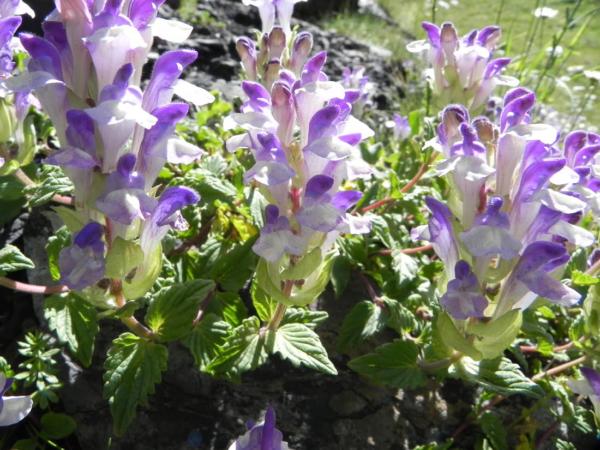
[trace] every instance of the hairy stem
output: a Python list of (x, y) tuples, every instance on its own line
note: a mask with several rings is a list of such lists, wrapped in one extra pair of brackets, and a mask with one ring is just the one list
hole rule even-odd
[(52, 286), (38, 285), (30, 284), (13, 280), (5, 277), (0, 277), (0, 285), (13, 290), (26, 293), (32, 294), (36, 294), (51, 295), (53, 294), (69, 292), (70, 290), (67, 286), (63, 285)]
[(583, 363), (587, 360), (587, 355), (585, 355), (580, 357), (560, 365), (546, 371), (541, 372), (537, 374), (532, 377), (532, 381), (538, 381), (542, 379), (547, 376), (552, 376), (563, 372), (571, 368)]
[[(278, 304), (272, 318), (270, 320), (267, 328), (271, 331), (277, 331), (285, 315), (286, 309), (287, 311), (287, 306), (279, 302)], [(290, 297), (293, 288), (294, 282), (293, 280), (286, 280), (284, 286), (283, 293), (286, 297)]]
[[(121, 322), (126, 325), (128, 329), (138, 336), (148, 340), (153, 340), (156, 336), (153, 332), (140, 322), (132, 315), (128, 317), (122, 317)], [(123, 293), (122, 284), (121, 280), (111, 280), (111, 292), (114, 296), (118, 307), (121, 308), (126, 305), (126, 300)]]

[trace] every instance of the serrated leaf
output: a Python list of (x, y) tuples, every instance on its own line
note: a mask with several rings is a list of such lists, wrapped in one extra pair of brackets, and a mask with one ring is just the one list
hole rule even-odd
[(105, 371), (103, 378), (104, 382), (104, 397), (109, 401), (115, 435), (122, 436), (134, 418), (138, 404), (147, 404), (148, 396), (153, 394), (155, 385), (160, 383), (162, 374), (167, 368), (168, 350), (164, 345), (148, 341), (129, 333), (124, 333), (114, 340), (104, 365)]
[(33, 262), (28, 258), (16, 247), (10, 244), (0, 249), (0, 275), (4, 275), (8, 272), (13, 272), (28, 269), (33, 269), (35, 266)]
[(213, 300), (210, 302), (205, 310), (205, 314), (212, 313), (222, 318), (231, 325), (235, 327), (239, 326), (248, 315), (247, 309), (239, 294), (231, 292), (217, 292)]
[(62, 227), (53, 235), (48, 238), (48, 244), (46, 245), (46, 249), (48, 257), (49, 272), (53, 280), (59, 280), (61, 277), (60, 269), (58, 263), (60, 251), (71, 244), (71, 234), (67, 227)]
[(600, 283), (600, 278), (586, 273), (578, 270), (574, 270), (571, 275), (572, 283), (578, 286), (591, 286), (596, 285)]
[(241, 245), (237, 245), (225, 255), (220, 256), (209, 272), (207, 276), (217, 282), (221, 288), (227, 291), (236, 292), (242, 289), (254, 272), (257, 260), (257, 255), (253, 252), (252, 248), (257, 237), (255, 236)]
[(544, 394), (543, 389), (524, 375), (518, 365), (511, 362), (508, 358), (504, 357), (489, 360), (476, 361), (468, 357), (464, 357), (452, 366), (452, 370), (456, 370), (456, 373), (463, 378), (479, 384), (489, 391), (506, 396), (520, 394), (536, 398), (541, 398)]
[(259, 318), (264, 322), (268, 322), (272, 317), (274, 313), (277, 306), (277, 302), (272, 299), (267, 293), (259, 287), (255, 277), (251, 286), (251, 292), (252, 302), (255, 309), (257, 313)]
[(413, 330), (417, 327), (417, 322), (415, 316), (411, 311), (396, 300), (390, 299), (386, 297), (382, 297), (386, 307), (385, 311), (387, 319), (386, 324), (389, 327), (393, 329), (400, 334), (407, 333)]
[(34, 207), (39, 206), (50, 201), (54, 195), (69, 195), (73, 190), (73, 185), (70, 180), (58, 166), (43, 165), (41, 171), (39, 183), (27, 189), (29, 196), (29, 206)]
[(249, 317), (243, 321), (241, 325), (235, 328), (222, 347), (219, 355), (209, 365), (206, 370), (211, 373), (224, 376), (229, 378), (238, 379), (243, 372), (256, 369), (267, 361), (269, 355), (272, 351), (275, 337), (273, 333), (268, 330), (261, 334), (260, 321), (255, 317)]
[(418, 272), (419, 266), (415, 258), (400, 251), (402, 250), (396, 249), (392, 251), (392, 267), (397, 277), (399, 285), (410, 280), (414, 279)]
[(314, 329), (330, 317), (326, 311), (314, 311), (306, 308), (294, 307), (289, 307), (286, 311), (284, 317), (281, 322), (281, 325), (292, 323), (301, 323), (312, 329)]
[(304, 324), (296, 323), (289, 323), (282, 326), (276, 331), (274, 349), (284, 359), (288, 360), (296, 367), (302, 366), (328, 374), (336, 375), (337, 371), (334, 365), (329, 359), (326, 351), (322, 344), (318, 335), (311, 329)]
[(86, 368), (91, 365), (95, 342), (95, 338), (99, 330), (97, 312), (95, 308), (80, 297), (71, 293), (64, 295), (56, 295), (46, 298), (44, 302), (44, 316), (48, 321), (48, 325), (51, 330), (55, 332), (60, 342), (67, 345), (71, 351)]
[(401, 341), (397, 340), (392, 343), (385, 344), (375, 349), (375, 352), (354, 359), (349, 362), (349, 367), (353, 370), (375, 382), (389, 386), (406, 389), (415, 388), (421, 385), (426, 381), (426, 377), (417, 364), (418, 349), (415, 343), (408, 341)]
[(345, 317), (341, 327), (337, 345), (340, 350), (345, 352), (355, 347), (368, 338), (381, 331), (385, 326), (386, 322), (386, 318), (383, 313), (382, 308), (371, 301), (363, 301), (356, 304), (349, 313)]
[(220, 348), (225, 342), (231, 330), (232, 326), (214, 314), (207, 314), (202, 319), (193, 329), (191, 333), (185, 338), (184, 343), (189, 349), (193, 356), (197, 367), (202, 371), (205, 371), (210, 362), (219, 354)]
[(477, 360), (481, 359), (483, 356), (479, 350), (478, 350), (459, 332), (454, 323), (448, 314), (441, 311), (436, 320), (435, 327), (436, 327), (442, 342), (446, 345)]
[(479, 419), (479, 423), (486, 437), (494, 450), (507, 450), (508, 448), (506, 431), (502, 422), (498, 416), (490, 411), (486, 411)]
[(141, 265), (144, 259), (144, 254), (140, 246), (133, 242), (117, 237), (114, 241), (106, 256), (106, 277), (119, 279), (123, 278), (140, 265)]
[(340, 297), (346, 288), (350, 279), (351, 272), (352, 268), (352, 263), (348, 257), (341, 255), (335, 257), (332, 268), (331, 281), (334, 291), (336, 299)]
[(145, 319), (146, 323), (154, 333), (156, 333), (161, 341), (168, 342), (180, 339), (187, 335), (192, 331), (193, 321), (197, 313), (201, 301), (205, 299), (208, 295), (212, 295), (216, 285), (211, 280), (195, 280), (186, 283), (174, 286), (163, 292), (150, 304)]

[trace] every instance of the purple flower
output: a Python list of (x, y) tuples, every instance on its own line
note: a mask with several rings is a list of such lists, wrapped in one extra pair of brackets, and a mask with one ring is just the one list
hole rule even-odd
[(140, 246), (146, 255), (150, 255), (154, 249), (158, 246), (165, 235), (171, 228), (181, 231), (186, 230), (188, 225), (180, 212), (184, 207), (198, 203), (201, 197), (192, 189), (181, 186), (177, 187), (169, 187), (163, 192), (159, 198), (156, 206), (148, 219), (144, 222), (140, 239)]
[(598, 419), (600, 416), (600, 373), (592, 368), (586, 367), (582, 367), (580, 370), (584, 378), (580, 380), (568, 380), (567, 383), (573, 392), (577, 394), (589, 397), (590, 400), (594, 408), (595, 415)]
[(24, 419), (30, 412), (33, 406), (33, 402), (29, 396), (5, 396), (5, 394), (10, 388), (13, 382), (13, 378), (7, 378), (4, 374), (0, 373), (0, 427), (3, 427), (13, 425)]
[(485, 105), (495, 87), (499, 85), (514, 86), (519, 83), (516, 79), (499, 74), (511, 60), (507, 58), (493, 59), (492, 55), (496, 44), (500, 36), (500, 29), (496, 27), (485, 27), (479, 31), (475, 30), (461, 40), (456, 30), (452, 24), (448, 22), (442, 24), (441, 28), (425, 21), (422, 25), (427, 35), (427, 40), (418, 41), (408, 44), (407, 49), (411, 52), (419, 53), (424, 51), (428, 52), (431, 68), (428, 74), (431, 79), (434, 94), (439, 98), (442, 103), (459, 102), (474, 110), (479, 109)]
[(308, 0), (243, 0), (243, 4), (258, 7), (262, 25), (262, 33), (268, 33), (272, 28), (278, 22), (288, 36), (291, 34), (291, 18), (293, 14), (294, 5), (297, 3), (306, 1)]
[(97, 283), (104, 277), (105, 269), (105, 262), (104, 255), (105, 245), (103, 241), (104, 229), (98, 222), (90, 222), (79, 231), (75, 236), (72, 245), (62, 250), (59, 256), (59, 265), (62, 283), (75, 290), (82, 290)]
[(136, 159), (134, 155), (130, 154), (126, 154), (119, 159), (117, 170), (108, 176), (103, 194), (98, 199), (96, 202), (97, 209), (116, 222), (126, 225), (131, 225), (135, 219), (144, 220), (148, 218), (155, 207), (156, 201), (147, 195), (144, 188), (145, 186), (144, 177), (134, 170)]
[(559, 281), (552, 275), (561, 273), (570, 257), (563, 245), (550, 242), (539, 241), (529, 244), (525, 249), (509, 277), (505, 282), (494, 315), (498, 317), (509, 310), (515, 308), (525, 309), (539, 296), (564, 306), (573, 306), (580, 300), (581, 296), (578, 292), (570, 288)]
[(387, 122), (388, 127), (392, 129), (394, 138), (400, 141), (403, 141), (407, 139), (411, 136), (411, 128), (407, 117), (402, 116), (396, 113), (393, 116), (393, 120)]
[(326, 233), (333, 230), (342, 222), (347, 210), (357, 203), (362, 196), (362, 193), (355, 191), (343, 191), (330, 195), (329, 192), (333, 185), (334, 179), (325, 175), (316, 175), (307, 182), (305, 189), (303, 205), (296, 215), (296, 218), (301, 225), (315, 231)]
[(488, 305), (488, 302), (482, 293), (479, 283), (469, 264), (461, 260), (456, 263), (455, 270), (455, 278), (448, 282), (446, 293), (441, 297), (440, 302), (446, 311), (454, 318), (458, 320), (465, 320), (471, 317), (479, 318), (484, 316), (484, 312)]
[(465, 232), (461, 233), (461, 239), (471, 254), (476, 257), (494, 257), (498, 255), (500, 258), (509, 260), (518, 256), (521, 246), (521, 242), (514, 238), (510, 232), (510, 223), (508, 214), (501, 211), (503, 204), (503, 200), (497, 196), (489, 200), (488, 206), (485, 212), (476, 217), (472, 228)]
[(253, 246), (253, 250), (261, 257), (270, 262), (275, 262), (280, 260), (285, 253), (297, 256), (303, 255), (305, 244), (303, 239), (292, 232), (289, 222), (286, 216), (281, 216), (278, 207), (274, 205), (268, 205), (265, 210), (265, 225), (259, 238)]
[(287, 443), (283, 441), (283, 435), (275, 426), (276, 417), (274, 409), (270, 407), (266, 410), (264, 421), (257, 424), (250, 422), (248, 424), (248, 431), (242, 436), (229, 446), (229, 450), (289, 450)]

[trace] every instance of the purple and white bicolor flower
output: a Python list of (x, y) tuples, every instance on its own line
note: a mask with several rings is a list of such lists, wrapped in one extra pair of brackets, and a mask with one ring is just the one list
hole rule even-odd
[(5, 396), (13, 382), (13, 378), (6, 378), (5, 374), (0, 373), (0, 427), (4, 427), (13, 425), (23, 420), (30, 412), (33, 406), (33, 400), (28, 396)]
[(465, 320), (471, 317), (479, 318), (484, 317), (484, 312), (488, 305), (488, 301), (483, 294), (478, 279), (467, 262), (461, 260), (456, 263), (455, 270), (455, 277), (448, 284), (446, 292), (440, 299), (440, 303), (445, 310), (454, 318), (458, 320)]
[(306, 1), (308, 0), (242, 0), (243, 4), (258, 7), (262, 25), (262, 33), (268, 33), (277, 24), (279, 24), (285, 32), (288, 37), (291, 33), (291, 20), (295, 4)]
[(255, 424), (251, 420), (247, 424), (248, 431), (242, 436), (232, 443), (228, 450), (290, 450), (286, 442), (284, 442), (282, 433), (275, 427), (276, 417), (274, 409), (270, 406), (267, 410), (263, 421)]
[(412, 131), (407, 117), (394, 113), (392, 120), (385, 122), (386, 127), (392, 130), (393, 135), (396, 140), (403, 141), (407, 139), (411, 136)]
[(274, 263), (278, 261), (286, 254), (297, 256), (301, 256), (305, 250), (305, 241), (300, 237), (293, 233), (288, 218), (280, 215), (279, 208), (275, 205), (271, 204), (266, 207), (265, 212), (265, 225), (257, 242), (254, 244), (253, 249), (257, 254), (269, 262)]
[(438, 98), (441, 105), (453, 102), (457, 102), (465, 105), (472, 110), (477, 110), (484, 106), (495, 87), (499, 85), (514, 86), (518, 85), (518, 80), (500, 74), (511, 61), (507, 58), (498, 58), (494, 59), (492, 55), (501, 34), (500, 28), (496, 26), (489, 26), (479, 30), (474, 30), (461, 39), (452, 23), (446, 22), (439, 27), (429, 22), (423, 22), (422, 26), (427, 35), (427, 39), (410, 43), (406, 48), (411, 52), (416, 53), (427, 52), (431, 67), (427, 72), (434, 93)]
[(600, 137), (592, 133), (574, 132), (567, 136), (563, 149), (557, 147), (558, 132), (545, 124), (532, 124), (530, 113), (535, 104), (535, 94), (523, 88), (516, 88), (506, 94), (498, 125), (483, 117), (471, 120), (466, 108), (452, 104), (443, 111), (437, 140), (432, 146), (445, 157), (437, 167), (437, 174), (447, 178), (451, 187), (447, 205), (432, 199), (426, 200), (432, 216), (428, 224), (413, 231), (413, 237), (430, 241), (446, 268), (447, 287), (442, 285), (442, 293), (456, 288), (458, 282), (452, 283), (459, 276), (448, 272), (448, 268), (454, 268), (459, 260), (468, 261), (479, 286), (499, 285), (499, 292), (493, 305), (484, 310), (495, 318), (513, 309), (526, 309), (539, 297), (564, 306), (573, 306), (581, 299), (579, 294), (559, 280), (574, 249), (591, 246), (595, 241), (594, 235), (579, 225), (586, 214), (594, 209), (593, 203), (595, 191), (594, 165), (600, 149)]
[(59, 266), (61, 274), (61, 282), (70, 288), (76, 290), (82, 290), (87, 287), (94, 285), (104, 278), (105, 272), (105, 244), (103, 239), (104, 235), (104, 227), (96, 222), (90, 222), (82, 228), (79, 232), (75, 234), (72, 245), (63, 249), (59, 255)]

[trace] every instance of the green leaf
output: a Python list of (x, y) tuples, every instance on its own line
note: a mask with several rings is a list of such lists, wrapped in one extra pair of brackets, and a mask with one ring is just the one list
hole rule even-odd
[(125, 277), (133, 270), (143, 263), (144, 258), (144, 254), (141, 248), (138, 244), (123, 239), (119, 237), (116, 238), (106, 256), (106, 276), (110, 278), (115, 278), (120, 279)]
[(48, 237), (48, 244), (46, 245), (46, 249), (48, 257), (48, 262), (50, 274), (53, 280), (59, 280), (61, 277), (60, 269), (58, 263), (60, 251), (71, 244), (71, 234), (67, 227), (62, 226), (53, 236)]
[(491, 359), (501, 355), (505, 349), (509, 347), (519, 333), (522, 323), (522, 314), (520, 310), (515, 309), (504, 314), (500, 317), (492, 321), (486, 323), (482, 322), (473, 322), (468, 328), (469, 332), (480, 337), (474, 341), (475, 348), (480, 351), (484, 359)]
[(460, 377), (472, 382), (476, 382), (491, 392), (506, 396), (520, 394), (535, 398), (540, 398), (544, 396), (544, 390), (538, 385), (525, 376), (518, 365), (513, 363), (506, 357), (497, 358), (492, 360), (483, 360), (479, 362), (464, 356), (461, 360), (451, 366), (451, 370), (455, 372)]
[(388, 297), (382, 297), (386, 307), (385, 311), (387, 319), (386, 325), (400, 334), (407, 333), (413, 330), (417, 327), (417, 322), (415, 316), (409, 309), (402, 305), (399, 301), (387, 298)]
[(74, 419), (68, 415), (59, 413), (47, 412), (41, 418), (41, 433), (46, 439), (55, 440), (63, 439), (75, 432), (77, 425)]
[(261, 334), (260, 322), (257, 317), (251, 317), (244, 320), (240, 326), (236, 327), (227, 339), (221, 350), (220, 354), (207, 366), (207, 371), (211, 373), (224, 376), (228, 378), (238, 379), (240, 374), (247, 371), (256, 369), (267, 361), (269, 355), (272, 351), (275, 337), (273, 333), (268, 330)]
[(353, 370), (375, 382), (393, 387), (406, 389), (415, 388), (421, 385), (426, 381), (426, 377), (417, 364), (418, 348), (413, 342), (396, 340), (392, 343), (385, 344), (375, 349), (375, 352), (354, 359), (349, 362), (349, 367)]
[(67, 345), (71, 351), (86, 368), (91, 365), (95, 342), (95, 338), (99, 330), (97, 314), (96, 309), (80, 297), (72, 293), (64, 295), (56, 295), (46, 298), (44, 304), (44, 315), (48, 322), (49, 328), (55, 332), (60, 342)]
[(25, 192), (24, 185), (13, 176), (9, 175), (10, 176), (0, 176), (0, 198), (4, 201), (12, 201), (22, 199), (25, 197)]
[(435, 325), (440, 336), (442, 342), (446, 345), (477, 360), (481, 359), (483, 357), (482, 353), (478, 350), (459, 332), (450, 316), (444, 312), (440, 312), (437, 318)]
[(124, 333), (114, 340), (105, 361), (104, 388), (104, 397), (109, 400), (115, 434), (122, 436), (135, 417), (136, 409), (139, 404), (147, 404), (148, 396), (154, 393), (154, 386), (161, 381), (161, 374), (167, 369), (168, 349), (163, 345), (148, 341), (129, 333)]
[(267, 293), (259, 287), (255, 277), (251, 286), (251, 292), (252, 302), (255, 309), (257, 313), (259, 318), (264, 322), (268, 322), (272, 317), (277, 306), (277, 302), (272, 299)]
[(329, 316), (327, 312), (323, 311), (314, 311), (307, 308), (295, 307), (289, 307), (286, 311), (281, 323), (281, 325), (292, 323), (301, 323), (312, 329), (314, 329), (326, 320)]
[(587, 274), (584, 272), (578, 270), (574, 270), (571, 275), (571, 279), (573, 283), (578, 286), (591, 286), (596, 285), (600, 282), (600, 278), (592, 275)]
[(248, 315), (247, 309), (239, 294), (231, 292), (217, 292), (214, 299), (210, 302), (205, 310), (205, 314), (212, 313), (220, 317), (233, 326), (236, 327), (242, 323), (242, 322)]
[(502, 422), (497, 415), (487, 410), (479, 419), (479, 423), (486, 437), (494, 450), (508, 450), (507, 437), (506, 431)]
[(326, 351), (322, 344), (318, 335), (306, 325), (298, 323), (289, 323), (280, 327), (276, 332), (274, 348), (275, 352), (279, 353), (281, 357), (289, 361), (296, 367), (302, 366), (328, 374), (336, 375), (337, 371), (334, 365), (329, 359)]
[(419, 267), (416, 259), (413, 257), (402, 252), (402, 250), (396, 249), (392, 251), (392, 267), (397, 277), (399, 284), (412, 280), (417, 275)]
[(371, 301), (363, 301), (356, 304), (346, 316), (341, 327), (337, 345), (340, 351), (346, 352), (363, 342), (368, 338), (381, 331), (385, 326), (386, 322), (386, 318), (383, 313), (382, 308)]
[(0, 275), (4, 275), (8, 272), (18, 271), (28, 269), (33, 269), (35, 266), (31, 260), (21, 253), (21, 251), (16, 247), (12, 245), (7, 245), (0, 250)]
[(157, 334), (160, 340), (164, 342), (168, 342), (180, 339), (187, 335), (192, 331), (193, 321), (197, 313), (201, 301), (213, 293), (215, 286), (213, 282), (208, 280), (195, 280), (186, 283), (174, 286), (160, 294), (150, 305), (147, 312), (145, 320), (150, 329)]
[(237, 292), (243, 288), (247, 281), (253, 275), (256, 265), (257, 257), (252, 249), (257, 237), (255, 236), (241, 245), (237, 245), (225, 255), (220, 256), (208, 274), (208, 278), (212, 279), (219, 284), (220, 287), (226, 291)]
[(201, 371), (205, 371), (210, 363), (219, 353), (221, 346), (225, 344), (226, 339), (232, 328), (230, 324), (224, 321), (219, 317), (213, 314), (207, 314), (202, 319), (193, 329), (191, 333), (185, 338), (184, 343), (190, 350), (194, 358), (196, 365)]
[(340, 297), (346, 288), (350, 279), (351, 271), (353, 266), (351, 261), (348, 257), (341, 255), (335, 257), (332, 268), (331, 280), (335, 295), (336, 299)]
[(69, 195), (73, 190), (73, 185), (69, 179), (60, 168), (56, 166), (44, 165), (41, 171), (39, 184), (28, 188), (27, 191), (29, 195), (29, 206), (34, 207), (39, 206), (50, 201), (54, 195)]

